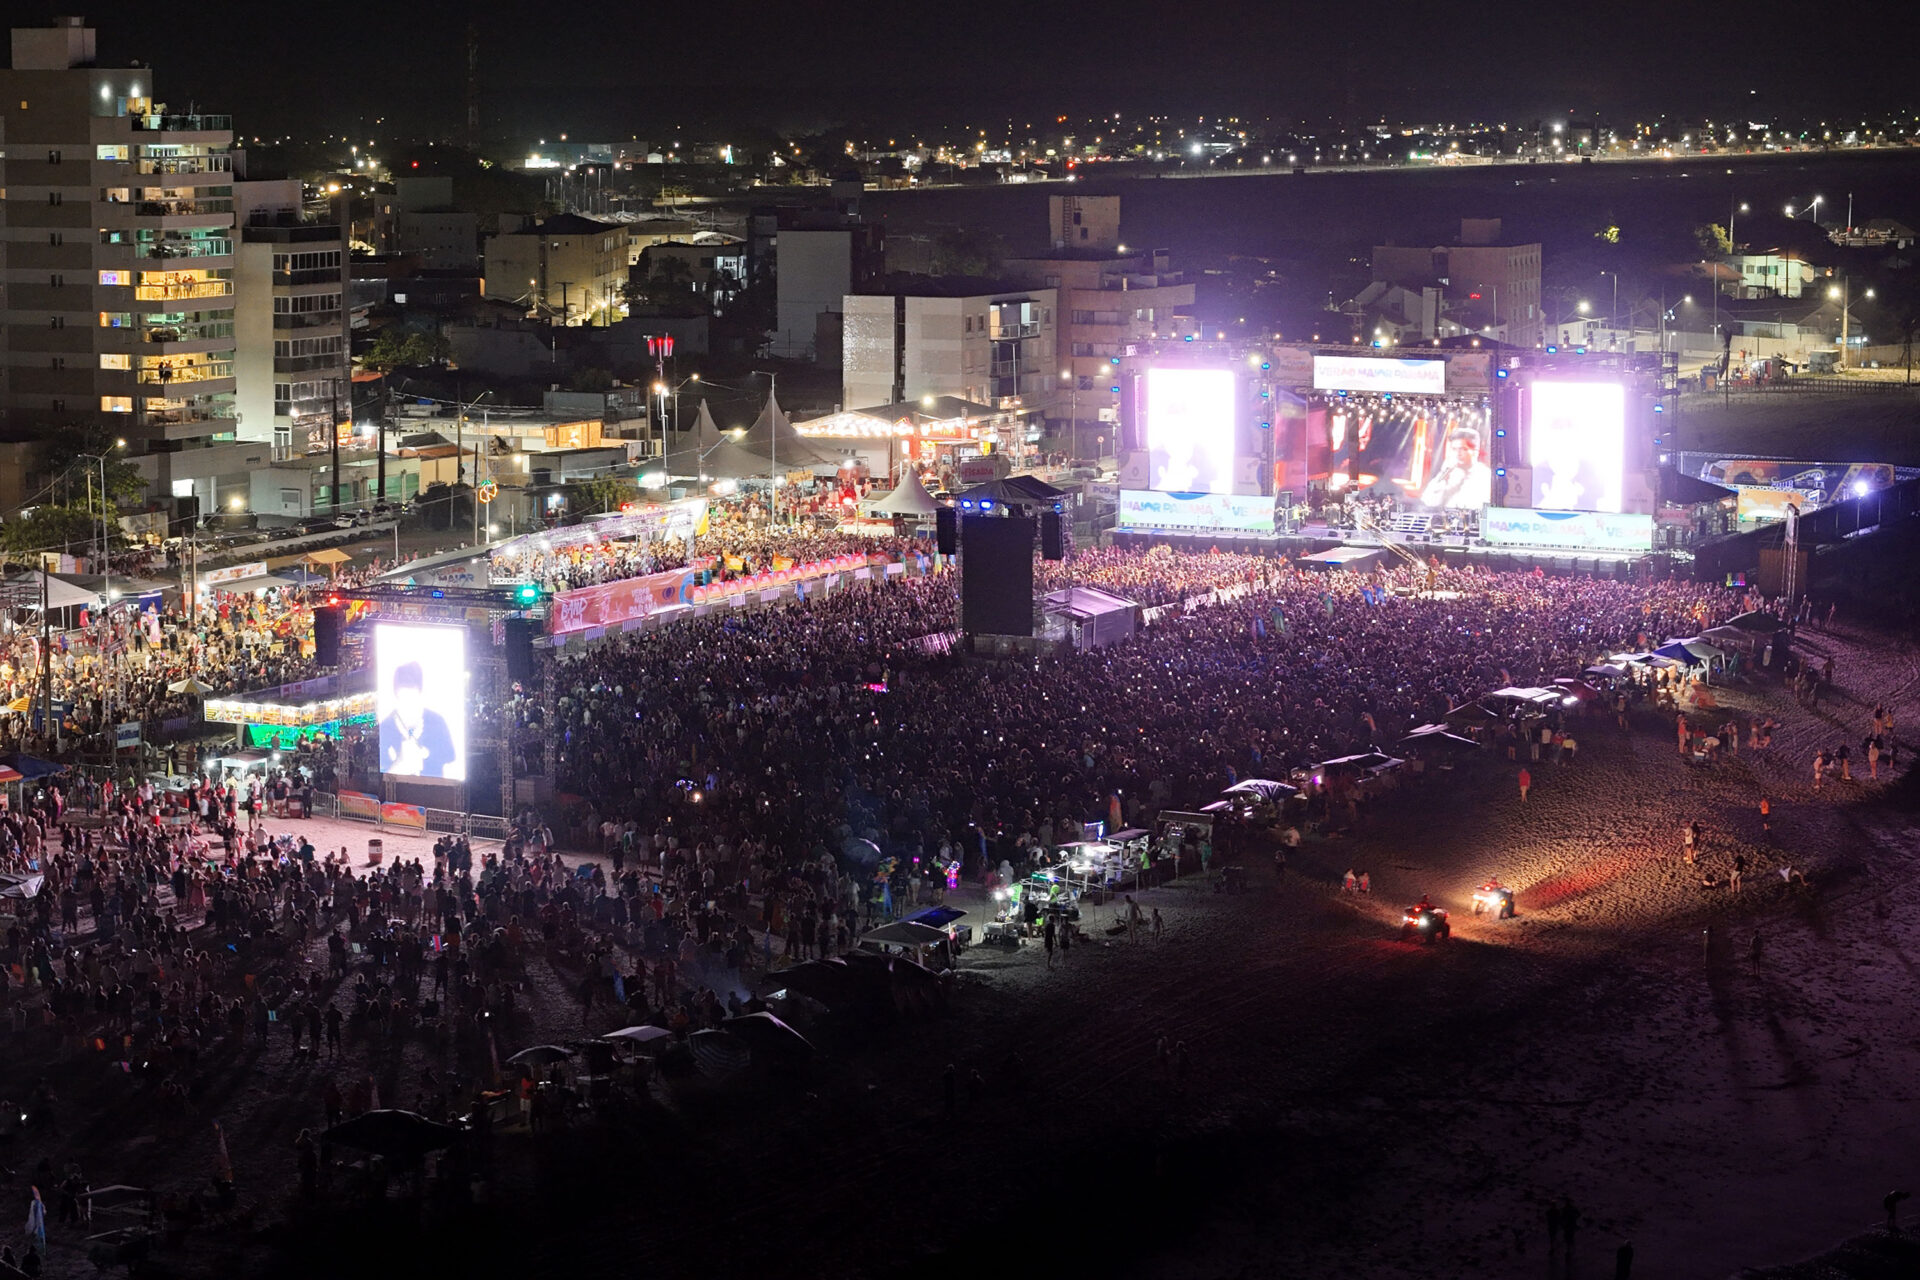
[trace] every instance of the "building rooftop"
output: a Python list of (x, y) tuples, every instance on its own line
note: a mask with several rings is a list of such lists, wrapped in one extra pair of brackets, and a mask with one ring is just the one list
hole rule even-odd
[(997, 294), (1027, 293), (1033, 287), (1015, 281), (956, 275), (943, 276), (896, 273), (876, 277), (859, 287), (855, 293), (870, 296), (900, 296), (942, 298), (966, 298)]
[(571, 214), (559, 214), (528, 225), (508, 234), (535, 236), (546, 235), (592, 235), (626, 229), (615, 224), (601, 222)]

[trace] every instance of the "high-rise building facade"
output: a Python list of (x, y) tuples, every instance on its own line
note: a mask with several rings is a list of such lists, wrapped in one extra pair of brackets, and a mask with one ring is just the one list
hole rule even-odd
[(0, 72), (0, 411), (15, 436), (86, 428), (127, 440), (129, 455), (176, 453), (231, 439), (234, 428), (234, 221), (230, 117), (171, 113), (157, 96), (149, 67), (105, 68), (95, 64), (95, 33), (79, 19), (62, 19), (55, 27), (12, 30), (12, 68)]

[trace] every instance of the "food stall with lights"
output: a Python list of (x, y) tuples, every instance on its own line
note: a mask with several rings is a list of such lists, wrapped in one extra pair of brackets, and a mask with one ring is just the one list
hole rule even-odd
[(1004, 451), (1016, 454), (1025, 446), (1017, 412), (1000, 410), (952, 396), (929, 396), (919, 400), (838, 412), (793, 424), (798, 435), (843, 447), (860, 459), (875, 477), (886, 477), (890, 485), (907, 468), (918, 475), (938, 477), (942, 488), (959, 487), (946, 482), (963, 460)]

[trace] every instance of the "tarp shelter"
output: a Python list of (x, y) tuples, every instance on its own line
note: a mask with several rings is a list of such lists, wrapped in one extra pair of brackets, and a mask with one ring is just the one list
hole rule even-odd
[(1129, 638), (1136, 629), (1138, 606), (1133, 602), (1092, 587), (1073, 587), (1047, 594), (1043, 601), (1044, 634), (1052, 638), (1070, 641), (1075, 649), (1085, 651), (1105, 646)]
[(771, 393), (755, 422), (747, 431), (741, 445), (752, 454), (767, 458), (777, 473), (794, 470), (838, 469), (842, 458), (799, 435)]
[(13, 899), (32, 899), (40, 893), (45, 878), (43, 874), (35, 873), (0, 873), (0, 898)]
[(48, 608), (90, 607), (97, 605), (100, 598), (98, 592), (90, 591), (60, 576), (47, 574), (40, 570), (30, 570), (24, 573), (9, 576), (5, 581), (5, 594), (9, 603), (21, 608), (40, 609), (42, 602), (42, 583), (45, 583), (45, 602)]
[(1398, 769), (1404, 765), (1404, 761), (1376, 751), (1356, 754), (1327, 760), (1315, 766), (1316, 770), (1352, 770), (1371, 776), (1375, 776)]
[(1450, 709), (1442, 718), (1445, 723), (1457, 727), (1463, 725), (1486, 725), (1499, 723), (1501, 719), (1496, 713), (1476, 703), (1469, 703)]
[(1670, 641), (1670, 644), (1682, 646), (1696, 657), (1709, 662), (1723, 662), (1729, 657), (1729, 650), (1697, 636)]
[(877, 516), (915, 521), (926, 521), (934, 518), (938, 505), (924, 487), (916, 471), (909, 466), (905, 471), (900, 483), (890, 492), (870, 507), (870, 513)]
[(308, 553), (302, 558), (305, 563), (330, 571), (337, 566), (351, 562), (352, 556), (339, 548), (323, 548)]
[(1382, 548), (1342, 546), (1300, 558), (1298, 563), (1302, 566), (1324, 571), (1341, 569), (1359, 572), (1372, 569), (1384, 554)]
[(1540, 709), (1545, 709), (1557, 704), (1563, 695), (1554, 690), (1537, 687), (1520, 687), (1510, 686), (1493, 692), (1485, 696), (1485, 700), (1494, 700), (1521, 703)]
[(1589, 666), (1584, 669), (1583, 674), (1592, 675), (1598, 675), (1613, 678), (1623, 678), (1627, 673), (1625, 666), (1617, 663), (1601, 663)]

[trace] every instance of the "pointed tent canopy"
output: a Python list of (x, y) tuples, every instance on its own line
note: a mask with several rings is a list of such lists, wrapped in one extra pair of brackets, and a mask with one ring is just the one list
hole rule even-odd
[(735, 437), (721, 430), (713, 420), (706, 401), (702, 400), (699, 405), (694, 426), (680, 446), (670, 451), (662, 461), (669, 475), (684, 477), (704, 477), (715, 480), (766, 478), (769, 464), (745, 448)]
[(882, 499), (871, 507), (872, 514), (911, 519), (924, 519), (934, 517), (938, 506), (928, 493), (915, 470), (909, 466), (905, 471), (901, 482)]
[(57, 575), (49, 575), (37, 568), (5, 579), (4, 594), (6, 603), (14, 607), (37, 610), (41, 607), (43, 579), (45, 583), (46, 602), (50, 608), (61, 608), (99, 605), (99, 595)]
[(749, 428), (743, 443), (746, 448), (755, 454), (766, 457), (781, 470), (838, 466), (840, 458), (824, 451), (798, 434), (771, 393), (754, 424)]

